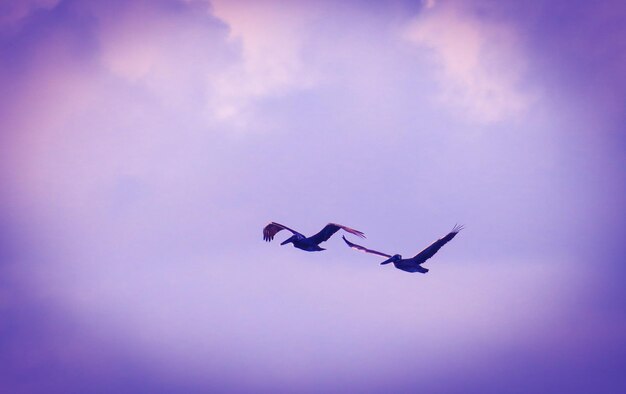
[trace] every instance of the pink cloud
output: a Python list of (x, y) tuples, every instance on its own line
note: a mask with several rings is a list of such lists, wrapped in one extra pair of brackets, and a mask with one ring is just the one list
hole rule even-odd
[(492, 20), (478, 20), (462, 7), (429, 2), (424, 10), (410, 23), (405, 33), (406, 38), (420, 47), (431, 51), (433, 60), (437, 67), (441, 91), (438, 99), (442, 104), (462, 110), (469, 118), (479, 122), (490, 123), (517, 116), (524, 112), (532, 100), (532, 96), (520, 87), (526, 68), (523, 50), (514, 32), (507, 26)]
[(292, 90), (310, 87), (315, 82), (315, 77), (300, 56), (307, 26), (315, 16), (316, 12), (314, 8), (301, 3), (286, 4), (273, 1), (258, 2), (250, 1), (241, 1), (237, 2), (218, 0), (212, 2), (214, 15), (226, 23), (229, 29), (231, 41), (241, 46), (241, 63), (234, 65), (223, 73), (211, 84), (214, 91), (215, 109), (216, 116), (221, 119), (229, 119), (241, 114), (253, 99), (269, 96), (280, 95)]
[(41, 9), (48, 10), (52, 9), (60, 3), (60, 0), (22, 0), (18, 1), (3, 1), (0, 5), (0, 29), (2, 28), (13, 27), (33, 13)]

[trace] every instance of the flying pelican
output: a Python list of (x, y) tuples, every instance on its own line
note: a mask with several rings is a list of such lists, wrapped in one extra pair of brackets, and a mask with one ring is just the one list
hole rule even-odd
[(276, 222), (270, 222), (263, 230), (263, 237), (265, 241), (269, 242), (274, 238), (275, 234), (284, 229), (289, 231), (294, 234), (289, 238), (281, 243), (281, 246), (292, 242), (294, 247), (307, 251), (321, 251), (326, 249), (319, 247), (319, 244), (327, 240), (340, 229), (365, 239), (364, 234), (357, 230), (341, 225), (333, 223), (328, 224), (319, 232), (311, 237), (307, 237), (300, 233)]
[(408, 259), (402, 259), (402, 256), (398, 254), (392, 256), (390, 255), (366, 248), (362, 246), (351, 243), (343, 235), (342, 237), (348, 246), (354, 249), (364, 252), (374, 254), (389, 258), (382, 262), (381, 265), (393, 263), (396, 268), (408, 272), (415, 272), (426, 273), (430, 270), (421, 266), (426, 261), (438, 252), (440, 248), (455, 237), (457, 233), (461, 231), (464, 227), (463, 225), (455, 225), (451, 232), (450, 232), (444, 237), (434, 242), (415, 256)]

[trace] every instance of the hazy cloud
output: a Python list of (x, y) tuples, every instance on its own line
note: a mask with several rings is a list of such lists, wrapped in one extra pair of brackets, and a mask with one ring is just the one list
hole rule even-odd
[(58, 5), (61, 0), (22, 0), (18, 1), (6, 0), (0, 1), (0, 29), (14, 27), (21, 21), (23, 20), (33, 13), (41, 9), (46, 10), (52, 9)]
[(284, 94), (292, 90), (306, 88), (312, 85), (315, 78), (301, 58), (307, 25), (316, 13), (313, 8), (302, 3), (288, 3), (269, 1), (239, 1), (217, 0), (212, 2), (214, 15), (226, 23), (229, 29), (231, 42), (241, 48), (241, 63), (232, 65), (210, 83), (214, 95), (215, 115), (221, 119), (230, 119), (241, 118), (249, 103), (259, 98)]
[(432, 51), (434, 66), (440, 69), (436, 71), (439, 76), (442, 91), (438, 98), (442, 104), (463, 109), (472, 120), (489, 123), (511, 118), (523, 113), (531, 100), (531, 96), (520, 88), (526, 67), (524, 55), (514, 32), (505, 25), (492, 20), (479, 19), (463, 8), (449, 4), (436, 4), (430, 1), (425, 8), (410, 24), (406, 30), (406, 38), (421, 48)]

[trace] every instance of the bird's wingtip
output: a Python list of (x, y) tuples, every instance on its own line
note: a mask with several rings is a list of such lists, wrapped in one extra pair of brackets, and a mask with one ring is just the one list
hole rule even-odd
[(452, 230), (453, 233), (457, 233), (464, 229), (465, 227), (465, 225), (461, 224), (455, 224)]

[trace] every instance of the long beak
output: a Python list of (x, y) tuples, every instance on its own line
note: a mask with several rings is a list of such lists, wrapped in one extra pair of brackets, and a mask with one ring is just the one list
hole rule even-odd
[(394, 261), (394, 258), (392, 257), (380, 263), (380, 265), (384, 265), (390, 263)]
[(290, 238), (286, 240), (281, 243), (281, 245), (284, 245), (289, 243), (293, 241), (293, 240), (294, 239)]

